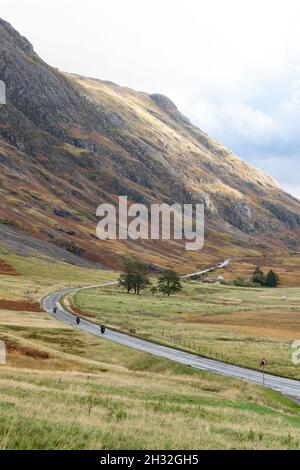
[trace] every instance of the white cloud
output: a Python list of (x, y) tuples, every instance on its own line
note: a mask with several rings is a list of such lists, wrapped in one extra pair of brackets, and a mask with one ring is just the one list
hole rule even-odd
[(283, 184), (283, 189), (285, 189), (288, 193), (293, 195), (295, 197), (299, 199), (300, 199), (300, 183), (295, 185), (287, 184)]

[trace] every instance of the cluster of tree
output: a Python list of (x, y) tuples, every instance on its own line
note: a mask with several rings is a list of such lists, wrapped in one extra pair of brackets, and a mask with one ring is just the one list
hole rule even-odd
[(169, 269), (161, 273), (158, 278), (157, 285), (152, 287), (151, 290), (153, 294), (160, 292), (168, 296), (171, 294), (179, 292), (182, 288), (182, 285), (179, 277), (176, 272), (170, 269)]
[(263, 287), (271, 287), (275, 288), (279, 285), (280, 281), (278, 274), (272, 270), (271, 270), (265, 275), (261, 268), (257, 267), (254, 272), (252, 276), (252, 282), (259, 285)]
[(250, 280), (248, 279), (238, 278), (232, 283), (236, 286), (245, 287), (268, 287), (275, 288), (279, 285), (280, 281), (278, 274), (272, 270), (271, 270), (265, 275), (260, 267), (256, 267)]
[[(127, 259), (124, 263), (124, 271), (119, 278), (119, 286), (126, 289), (127, 293), (133, 292), (138, 295), (139, 295), (141, 291), (151, 286), (151, 282), (148, 274), (146, 265), (137, 260)], [(179, 292), (182, 288), (179, 276), (172, 270), (169, 269), (162, 272), (158, 277), (157, 286), (152, 286), (151, 291), (154, 294), (159, 292), (168, 296), (173, 293)]]

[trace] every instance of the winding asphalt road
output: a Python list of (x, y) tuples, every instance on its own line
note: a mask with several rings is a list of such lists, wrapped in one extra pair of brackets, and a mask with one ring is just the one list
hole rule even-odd
[[(236, 378), (257, 384), (262, 385), (262, 373), (260, 372), (210, 359), (205, 358), (169, 347), (152, 343), (152, 342), (107, 329), (105, 335), (101, 335), (100, 326), (82, 318), (79, 325), (76, 324), (76, 317), (61, 306), (60, 300), (65, 294), (83, 289), (89, 289), (97, 287), (103, 287), (118, 284), (115, 282), (109, 282), (97, 285), (66, 289), (49, 295), (43, 301), (43, 306), (45, 310), (59, 320), (69, 324), (86, 332), (106, 339), (125, 346), (171, 360), (180, 363), (188, 365), (194, 368)], [(277, 391), (298, 401), (300, 400), (300, 381), (274, 376), (269, 374), (265, 374), (265, 386)], [(56, 306), (57, 312), (53, 313)]]

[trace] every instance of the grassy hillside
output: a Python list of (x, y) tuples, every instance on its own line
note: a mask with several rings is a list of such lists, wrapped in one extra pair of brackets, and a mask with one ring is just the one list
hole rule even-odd
[(115, 280), (116, 274), (112, 271), (97, 269), (88, 269), (82, 268), (62, 262), (52, 261), (48, 258), (22, 257), (6, 251), (2, 251), (0, 247), (0, 257), (15, 270), (18, 272), (19, 276), (5, 275), (0, 275), (0, 298), (19, 300), (30, 300), (39, 302), (47, 294), (64, 287), (75, 287), (79, 285), (92, 284), (106, 280)]
[(291, 358), (292, 350), (291, 345), (293, 341), (300, 338), (300, 288), (261, 289), (253, 288), (239, 288), (201, 284), (196, 282), (184, 283), (184, 289), (180, 294), (166, 298), (162, 296), (154, 296), (147, 292), (139, 296), (129, 295), (114, 287), (89, 291), (78, 291), (73, 300), (75, 306), (81, 309), (82, 313), (87, 312), (88, 316), (124, 331), (135, 331), (137, 335), (167, 344), (171, 344), (194, 352), (198, 354), (257, 369), (262, 357), (267, 357), (270, 363), (268, 369), (271, 373), (300, 379), (300, 368), (292, 363)]

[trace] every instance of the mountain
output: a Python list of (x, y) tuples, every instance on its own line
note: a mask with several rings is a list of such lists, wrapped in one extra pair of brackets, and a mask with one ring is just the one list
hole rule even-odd
[[(251, 257), (256, 265), (256, 258), (265, 257), (267, 264), (275, 264), (299, 250), (300, 220), (300, 201), (283, 191), (272, 178), (242, 160), (191, 123), (168, 98), (162, 95), (134, 91), (110, 82), (64, 73), (48, 65), (36, 54), (32, 45), (4, 20), (0, 20), (0, 79), (6, 83), (7, 105), (0, 105), (0, 243), (11, 250), (26, 255), (39, 253), (78, 264), (98, 263), (108, 267), (118, 267), (122, 256), (132, 254), (145, 260), (154, 267), (171, 266), (182, 272), (188, 272), (222, 258), (233, 257)], [(206, 240), (204, 249), (198, 252), (186, 252), (182, 242), (144, 241), (100, 241), (95, 238), (96, 208), (101, 202), (116, 202), (118, 195), (127, 195), (131, 201), (146, 203), (195, 203), (204, 202), (206, 207)]]

